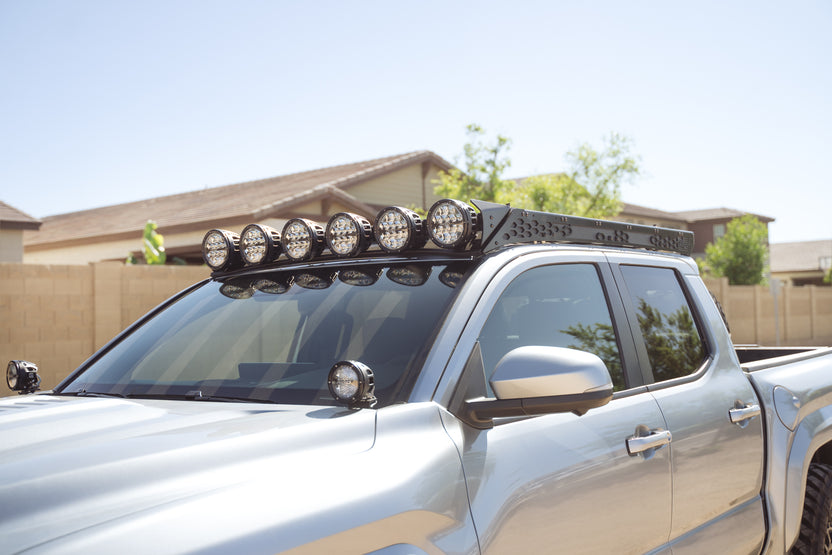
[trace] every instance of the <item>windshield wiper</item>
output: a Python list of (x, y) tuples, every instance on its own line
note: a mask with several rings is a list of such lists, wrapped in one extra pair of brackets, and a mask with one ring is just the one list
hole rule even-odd
[(277, 404), (277, 402), (269, 399), (264, 399), (245, 397), (218, 395), (204, 395), (201, 390), (196, 390), (190, 391), (185, 394), (155, 393), (128, 393), (100, 392), (82, 390), (71, 392), (63, 392), (59, 395), (64, 395), (82, 397), (91, 397), (135, 399), (183, 400), (209, 401), (220, 402), (270, 403), (271, 404)]
[(67, 392), (61, 392), (56, 395), (62, 395), (82, 397), (104, 397), (125, 398), (128, 396), (120, 393), (110, 392), (96, 392), (92, 391), (80, 390), (81, 391)]

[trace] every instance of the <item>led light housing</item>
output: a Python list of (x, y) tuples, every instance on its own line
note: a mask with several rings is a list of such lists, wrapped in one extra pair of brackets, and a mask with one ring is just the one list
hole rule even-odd
[(336, 363), (331, 369), (328, 376), (328, 385), (330, 393), (336, 401), (346, 404), (351, 408), (368, 408), (374, 406), (377, 400), (374, 395), (374, 378), (373, 371), (366, 365), (357, 361), (347, 360)]
[(369, 221), (362, 216), (350, 213), (342, 212), (332, 216), (327, 224), (325, 236), (327, 244), (332, 253), (340, 257), (351, 257), (361, 253), (369, 247), (372, 235), (372, 227)]
[(314, 289), (316, 290), (325, 289), (331, 286), (334, 281), (336, 276), (336, 272), (318, 271), (313, 272), (307, 272), (296, 274), (294, 277), (294, 283), (306, 289)]
[(243, 230), (240, 236), (240, 253), (243, 260), (246, 264), (252, 265), (270, 262), (277, 259), (281, 252), (280, 233), (279, 231), (269, 226), (258, 224), (249, 224)]
[(374, 228), (376, 241), (383, 250), (390, 253), (397, 253), (409, 249), (423, 248), (427, 240), (422, 219), (416, 212), (402, 207), (389, 207), (382, 210), (377, 216)]
[(212, 229), (205, 234), (202, 244), (203, 259), (209, 267), (216, 271), (230, 269), (239, 264), (239, 247), (240, 237), (235, 233), (229, 231), (217, 229)]
[(454, 249), (462, 249), (471, 242), (477, 230), (477, 214), (474, 208), (463, 202), (451, 199), (443, 199), (433, 204), (427, 215), (427, 231), (432, 241), (441, 248)]
[(258, 291), (269, 294), (282, 294), (288, 291), (291, 287), (293, 283), (293, 279), (291, 277), (285, 281), (278, 281), (267, 279), (261, 279), (255, 280), (252, 284), (252, 288)]
[(282, 230), (283, 250), (287, 257), (293, 261), (303, 261), (312, 259), (322, 251), (324, 240), (324, 228), (319, 224), (310, 220), (302, 218), (293, 218), (288, 221)]
[(388, 268), (386, 276), (393, 282), (408, 286), (420, 286), (425, 283), (430, 275), (431, 271), (429, 266), (408, 265), (406, 266), (399, 266)]
[(14, 391), (18, 391), (20, 395), (31, 393), (39, 389), (41, 379), (39, 375), (37, 366), (33, 363), (21, 360), (11, 360), (7, 367), (6, 379), (8, 388)]
[(347, 284), (357, 286), (368, 286), (377, 282), (382, 272), (381, 267), (359, 267), (357, 268), (348, 268), (340, 270), (338, 276), (339, 280)]

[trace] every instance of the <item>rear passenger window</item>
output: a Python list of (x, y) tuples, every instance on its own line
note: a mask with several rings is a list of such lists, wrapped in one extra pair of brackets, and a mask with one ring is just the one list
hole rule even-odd
[(653, 373), (654, 380), (658, 382), (688, 375), (696, 371), (704, 361), (706, 357), (704, 346), (690, 307), (673, 269), (622, 265), (620, 269), (624, 277), (629, 294), (635, 307), (639, 326), (642, 334)]
[(625, 385), (616, 334), (611, 319), (607, 301), (596, 267), (591, 264), (559, 264), (530, 269), (513, 280), (499, 298), (481, 331), (479, 339), (486, 377), (490, 378), (498, 361), (512, 349), (523, 346), (547, 346), (564, 347), (591, 352), (603, 359), (610, 373), (615, 390), (625, 389)]

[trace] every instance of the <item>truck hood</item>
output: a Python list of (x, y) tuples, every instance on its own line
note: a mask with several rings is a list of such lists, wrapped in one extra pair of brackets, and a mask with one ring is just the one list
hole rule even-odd
[(267, 491), (298, 490), (295, 481), (308, 461), (336, 461), (348, 455), (364, 452), (372, 447), (375, 433), (375, 410), (348, 411), (338, 407), (270, 405), (266, 404), (61, 397), (46, 395), (31, 395), (0, 400), (0, 543), (5, 551), (16, 552), (45, 546), (55, 539), (106, 526), (132, 515), (147, 514), (245, 485), (251, 497), (254, 486), (264, 483)]

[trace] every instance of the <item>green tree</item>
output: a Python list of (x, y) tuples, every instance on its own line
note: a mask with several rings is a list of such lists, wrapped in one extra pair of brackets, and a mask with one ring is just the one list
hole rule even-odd
[(158, 264), (163, 265), (166, 261), (166, 253), (163, 244), (164, 240), (163, 236), (156, 231), (158, 225), (153, 220), (148, 220), (143, 231), (143, 240), (145, 259), (148, 264)]
[(567, 173), (538, 175), (527, 178), (515, 189), (515, 201), (519, 207), (594, 218), (611, 218), (621, 211), (620, 191), (622, 185), (633, 181), (641, 173), (639, 157), (632, 153), (632, 140), (617, 133), (611, 133), (604, 141), (602, 148), (598, 150), (588, 143), (581, 144), (576, 150), (568, 152), (565, 157), (569, 168)]
[(706, 271), (716, 277), (727, 277), (731, 285), (751, 285), (764, 284), (768, 258), (768, 237), (766, 225), (753, 216), (747, 214), (741, 217), (731, 220), (726, 227), (726, 233), (714, 243), (707, 245), (704, 264)]
[(511, 140), (499, 134), (492, 145), (485, 145), (483, 141), (485, 130), (477, 124), (469, 124), (466, 129), (468, 140), (463, 149), (463, 161), (464, 171), (457, 168), (440, 172), (437, 186), (433, 189), (436, 194), (442, 197), (464, 199), (478, 199), (488, 201), (505, 202), (501, 199), (515, 186), (514, 182), (503, 178), (504, 173), (511, 163), (507, 155)]
[(830, 268), (826, 270), (823, 280), (823, 282), (828, 284), (832, 284), (832, 267), (830, 267)]
[(472, 124), (467, 127), (469, 141), (464, 147), (463, 161), (464, 170), (454, 168), (447, 172), (440, 172), (438, 183), (433, 192), (439, 196), (464, 199), (479, 199), (510, 204), (515, 207), (596, 218), (612, 217), (621, 211), (620, 192), (621, 185), (630, 181), (640, 174), (639, 158), (631, 152), (632, 141), (628, 138), (612, 132), (606, 139), (604, 145), (599, 151), (586, 142), (566, 154), (567, 173), (547, 174), (529, 177), (518, 183), (504, 178), (503, 173), (512, 165), (507, 153), (511, 144), (511, 140), (499, 134), (493, 144), (488, 145), (483, 142), (485, 132), (481, 126)]

